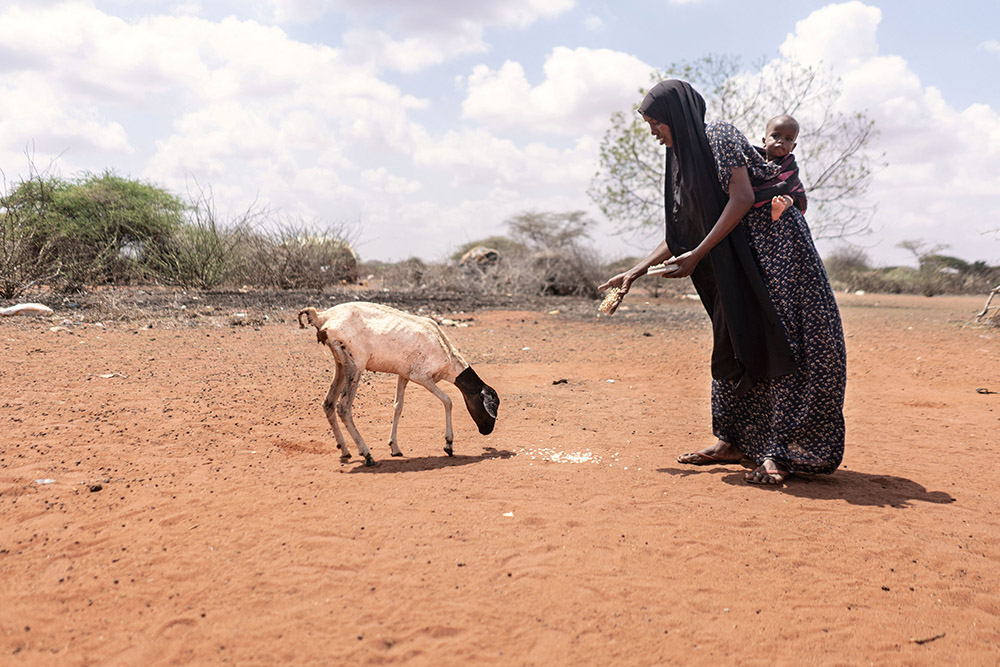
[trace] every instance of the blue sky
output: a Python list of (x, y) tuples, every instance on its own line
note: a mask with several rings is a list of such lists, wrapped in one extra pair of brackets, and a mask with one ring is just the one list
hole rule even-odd
[(140, 0), (0, 1), (0, 165), (9, 183), (24, 174), (29, 150), (35, 163), (67, 177), (109, 169), (184, 193), (195, 183), (211, 187), (220, 214), (236, 214), (254, 202), (311, 225), (346, 223), (355, 227), (363, 259), (446, 258), (458, 244), (504, 232), (503, 221), (522, 212), (588, 210), (598, 223), (593, 240), (608, 259), (645, 253), (658, 235), (622, 234), (585, 196), (611, 112), (630, 109), (651, 69), (707, 55), (738, 55), (748, 65), (783, 58), (830, 65), (843, 80), (842, 111), (867, 111), (882, 132), (877, 147), (889, 164), (877, 173), (868, 197), (877, 207), (873, 235), (860, 241), (878, 264), (911, 262), (898, 243), (911, 238), (949, 246), (946, 254), (1000, 264), (1000, 211), (1000, 2), (981, 0), (948, 3), (903, 1), (761, 3), (733, 0), (592, 1), (588, 0), (364, 0), (258, 0), (235, 2)]

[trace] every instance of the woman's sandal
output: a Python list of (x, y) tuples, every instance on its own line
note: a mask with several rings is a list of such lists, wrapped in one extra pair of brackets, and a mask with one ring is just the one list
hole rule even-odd
[(678, 455), (677, 460), (679, 463), (699, 466), (712, 465), (727, 465), (740, 463), (742, 459), (729, 459), (717, 457), (698, 451)]

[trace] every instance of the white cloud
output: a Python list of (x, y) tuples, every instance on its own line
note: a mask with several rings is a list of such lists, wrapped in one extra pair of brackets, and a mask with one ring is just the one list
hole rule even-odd
[(479, 34), (459, 33), (441, 39), (411, 38), (396, 41), (387, 32), (357, 28), (344, 33), (343, 38), (345, 57), (349, 62), (378, 69), (386, 69), (409, 73), (420, 71), (434, 65), (438, 65), (460, 55), (486, 52), (488, 47)]
[(315, 20), (329, 12), (341, 12), (355, 17), (370, 18), (385, 15), (393, 17), (392, 24), (398, 29), (417, 34), (443, 34), (454, 31), (458, 26), (475, 26), (526, 27), (540, 20), (553, 18), (575, 7), (575, 0), (479, 0), (475, 2), (464, 0), (438, 0), (434, 2), (414, 2), (410, 0), (368, 0), (361, 2), (354, 0), (265, 0), (274, 18), (279, 23), (307, 22)]
[(585, 17), (583, 24), (585, 29), (589, 32), (598, 32), (604, 28), (604, 22), (600, 17), (592, 15)]
[(351, 63), (411, 73), (445, 62), (458, 56), (486, 52), (490, 48), (483, 35), (487, 27), (524, 28), (540, 20), (552, 18), (574, 7), (574, 0), (498, 0), (475, 2), (448, 0), (431, 3), (415, 3), (408, 0), (372, 0), (362, 3), (344, 0), (269, 0), (275, 20), (280, 24), (311, 22), (329, 12), (341, 12), (360, 21), (359, 25), (345, 32), (343, 36), (345, 55)]
[(387, 168), (383, 167), (366, 170), (361, 173), (361, 181), (369, 191), (383, 195), (392, 194), (412, 194), (421, 190), (422, 186), (419, 182), (390, 174)]
[(91, 104), (79, 105), (42, 76), (35, 73), (23, 73), (0, 82), (0, 149), (18, 153), (31, 143), (40, 153), (54, 156), (64, 151), (68, 146), (75, 145), (83, 152), (93, 150), (116, 154), (128, 154), (134, 150), (123, 127), (120, 123), (102, 117), (97, 108)]
[(856, 1), (834, 4), (813, 12), (805, 19), (797, 22), (795, 33), (788, 36), (780, 48), (782, 56), (809, 65), (823, 63), (832, 67), (838, 74), (859, 64), (877, 56), (878, 48), (875, 32), (881, 19), (881, 11), (876, 7)]
[(476, 67), (465, 82), (467, 96), (462, 105), (463, 115), (493, 129), (513, 128), (569, 135), (603, 132), (611, 112), (629, 107), (637, 96), (637, 83), (647, 80), (652, 67), (633, 56), (612, 50), (556, 47), (544, 64), (544, 80), (534, 88), (529, 82), (520, 63), (507, 61), (496, 71), (482, 65)]
[(807, 64), (830, 64), (841, 78), (842, 93), (836, 107), (843, 112), (867, 111), (880, 133), (877, 149), (884, 150), (889, 167), (876, 173), (868, 198), (879, 206), (875, 224), (883, 241), (878, 251), (896, 261), (911, 261), (902, 250), (892, 250), (897, 242), (911, 238), (925, 238), (950, 243), (953, 252), (962, 258), (996, 260), (1000, 248), (981, 235), (991, 217), (994, 221), (1000, 207), (988, 194), (1000, 191), (1000, 113), (986, 105), (976, 104), (960, 110), (943, 99), (940, 89), (923, 82), (904, 59), (895, 55), (880, 56), (878, 52), (877, 29), (881, 16), (879, 9), (855, 1), (824, 7), (796, 24), (796, 30), (781, 46), (782, 56), (799, 58)]
[(555, 185), (585, 187), (592, 173), (597, 151), (597, 141), (590, 137), (583, 137), (570, 148), (558, 149), (541, 142), (529, 143), (522, 146), (511, 140), (497, 137), (484, 129), (448, 131), (441, 137), (430, 138), (419, 144), (414, 154), (416, 164), (444, 170), (452, 174), (452, 185), (456, 187), (474, 185), (490, 188), (503, 187), (526, 193)]
[(295, 23), (307, 23), (322, 17), (335, 3), (330, 0), (268, 0), (265, 4), (270, 7), (273, 20), (280, 24)]
[[(407, 132), (404, 111), (425, 106), (427, 102), (405, 94), (362, 69), (345, 66), (334, 49), (292, 41), (282, 30), (232, 18), (216, 23), (189, 17), (156, 17), (131, 24), (102, 14), (93, 8), (81, 5), (31, 13), (15, 10), (0, 18), (11, 30), (0, 34), (0, 47), (18, 54), (21, 73), (4, 77), (8, 100), (19, 95), (21, 115), (46, 119), (67, 118), (112, 129), (115, 123), (101, 120), (129, 109), (139, 113), (155, 113), (157, 118), (183, 118), (176, 126), (183, 135), (188, 121), (227, 109), (241, 119), (251, 110), (268, 129), (278, 131), (287, 117), (312, 118), (316, 128), (332, 131), (346, 130), (363, 139), (394, 141)], [(32, 123), (19, 122), (0, 135), (0, 144), (11, 141), (20, 142)], [(262, 132), (248, 129), (250, 136), (229, 133), (230, 142), (254, 142)], [(198, 152), (221, 148), (210, 140)], [(59, 127), (71, 129), (75, 122), (60, 122)], [(220, 118), (216, 125), (225, 125), (227, 118)], [(24, 128), (12, 136), (15, 127)]]
[(981, 43), (978, 47), (979, 49), (993, 54), (1000, 55), (1000, 41), (994, 40), (990, 40)]
[(188, 0), (186, 1), (179, 2), (172, 8), (171, 13), (176, 16), (200, 16), (204, 11), (202, 3), (197, 0)]

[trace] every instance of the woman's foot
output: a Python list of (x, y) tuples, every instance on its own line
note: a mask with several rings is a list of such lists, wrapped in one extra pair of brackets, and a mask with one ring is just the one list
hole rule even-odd
[(791, 472), (776, 464), (772, 459), (766, 458), (761, 465), (749, 472), (745, 473), (745, 480), (747, 483), (764, 485), (781, 485)]
[(720, 439), (713, 445), (699, 451), (684, 453), (676, 458), (679, 463), (694, 465), (720, 465), (740, 463), (744, 457), (742, 452), (735, 446)]

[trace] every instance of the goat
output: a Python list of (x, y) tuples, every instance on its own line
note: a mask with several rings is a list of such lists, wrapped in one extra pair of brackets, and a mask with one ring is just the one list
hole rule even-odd
[(410, 380), (426, 388), (444, 404), (446, 429), (444, 452), (453, 456), (452, 401), (436, 384), (440, 380), (450, 381), (461, 391), (467, 407), (481, 434), (488, 435), (494, 430), (500, 399), (494, 389), (483, 382), (436, 323), (429, 318), (411, 315), (387, 306), (365, 302), (348, 302), (319, 312), (311, 306), (298, 312), (299, 328), (305, 328), (303, 316), (317, 329), (317, 341), (330, 349), (336, 362), (335, 376), (323, 405), (328, 421), (332, 428), (343, 462), (351, 457), (337, 420), (339, 415), (368, 467), (375, 464), (368, 448), (353, 422), (352, 405), (364, 370), (397, 374), (398, 378), (389, 445), (393, 456), (402, 456), (397, 441), (397, 428), (402, 410), (405, 388)]

